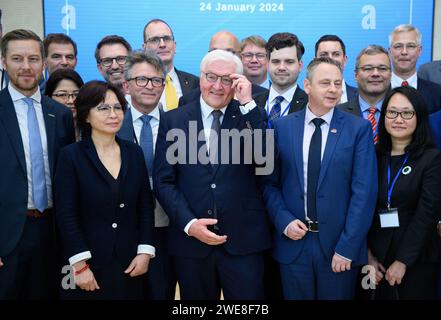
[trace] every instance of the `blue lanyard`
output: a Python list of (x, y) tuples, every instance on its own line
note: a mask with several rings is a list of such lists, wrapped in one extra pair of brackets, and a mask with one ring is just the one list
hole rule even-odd
[[(268, 93), (268, 97), (267, 99), (265, 108), (268, 119), (269, 119), (270, 112), (269, 101), (269, 92)], [(292, 102), (293, 101), (291, 101), (283, 111), (282, 113), (281, 111), (280, 117), (282, 117), (287, 113), (291, 106)], [(271, 128), (271, 124), (269, 120), (268, 123), (268, 128)], [(270, 91), (272, 84), (270, 80), (269, 83), (270, 83), (269, 90)]]
[(387, 174), (388, 182), (387, 180), (388, 192), (388, 197), (387, 201), (388, 209), (390, 209), (391, 197), (392, 191), (397, 180), (404, 166), (408, 159), (409, 155), (407, 153), (406, 156), (400, 168), (394, 178), (392, 184), (390, 184), (390, 173), (391, 169), (390, 162), (390, 157), (389, 157)]

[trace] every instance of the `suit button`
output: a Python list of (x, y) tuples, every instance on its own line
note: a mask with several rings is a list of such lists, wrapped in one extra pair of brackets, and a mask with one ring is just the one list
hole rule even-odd
[(113, 223), (112, 226), (112, 228), (116, 229), (117, 227), (117, 223)]
[(212, 215), (212, 213), (213, 213), (211, 209), (210, 209), (207, 211), (208, 215)]
[(123, 203), (122, 202), (119, 206), (120, 208), (124, 208), (125, 204)]
[(214, 189), (216, 188), (216, 184), (212, 183), (214, 184), (211, 184), (211, 188)]

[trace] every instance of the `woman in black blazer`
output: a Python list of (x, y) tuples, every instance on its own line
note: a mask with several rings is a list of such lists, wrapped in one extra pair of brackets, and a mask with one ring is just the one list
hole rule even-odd
[(375, 299), (435, 299), (437, 273), (437, 263), (440, 257), (439, 240), (437, 233), (437, 224), (440, 218), (441, 208), (441, 152), (435, 149), (431, 136), (428, 118), (428, 112), (420, 94), (411, 87), (399, 87), (392, 90), (384, 100), (379, 123), (379, 139), (377, 147), (379, 187), (378, 191), (377, 210), (369, 236), (369, 264), (375, 267), (375, 276), (377, 283)]
[(54, 192), (58, 224), (63, 242), (63, 252), (73, 269), (76, 289), (63, 288), (61, 296), (65, 298), (86, 299), (133, 299), (142, 298), (142, 280), (141, 275), (147, 272), (150, 258), (155, 255), (155, 249), (151, 246), (153, 227), (153, 200), (142, 150), (135, 144), (119, 139), (115, 136), (122, 124), (126, 103), (124, 96), (119, 89), (111, 84), (100, 81), (91, 81), (80, 89), (76, 102), (78, 123), (81, 131), (82, 140), (65, 148), (61, 151), (55, 176)]

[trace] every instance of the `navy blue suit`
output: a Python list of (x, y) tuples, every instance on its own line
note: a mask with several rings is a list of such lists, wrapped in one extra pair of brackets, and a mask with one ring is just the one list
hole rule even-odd
[[(209, 164), (188, 164), (190, 152), (196, 153), (206, 142), (197, 140), (197, 136), (190, 136), (190, 128), (197, 127), (197, 132), (203, 129), (200, 101), (196, 100), (183, 107), (166, 113), (161, 119), (156, 148), (153, 179), (156, 196), (170, 218), (169, 235), (169, 252), (176, 257), (176, 268), (182, 299), (215, 299), (219, 297), (219, 281), (226, 299), (254, 299), (263, 297), (263, 267), (262, 252), (271, 246), (269, 228), (264, 205), (255, 173), (256, 165), (254, 161), (250, 164), (221, 164), (213, 167)], [(219, 235), (228, 235), (227, 242), (220, 246), (210, 246), (186, 234), (183, 230), (192, 219), (213, 218), (217, 211)], [(237, 102), (233, 100), (228, 106), (221, 125), (221, 129), (265, 128), (265, 114), (260, 108), (256, 107), (246, 115), (242, 115)], [(184, 149), (179, 150), (187, 163), (179, 163), (172, 165), (166, 159), (167, 149), (175, 142), (166, 140), (166, 134), (171, 129), (179, 129), (185, 134)], [(187, 266), (200, 261), (200, 269), (192, 270)], [(212, 263), (215, 258), (220, 258), (214, 267)], [(240, 150), (244, 151), (244, 144), (241, 140)], [(230, 163), (232, 154), (230, 149)]]
[(430, 115), (430, 121), (432, 129), (433, 135), (435, 142), (436, 143), (438, 148), (441, 149), (441, 111), (439, 111)]
[(358, 98), (358, 89), (356, 87), (350, 86), (350, 85), (346, 83), (346, 88), (347, 100), (350, 101), (354, 100)]
[[(0, 298), (47, 298), (41, 290), (47, 289), (46, 285), (37, 282), (34, 289), (30, 288), (33, 292), (38, 292), (39, 296), (21, 296), (22, 292), (19, 286), (23, 288), (30, 284), (33, 276), (44, 279), (43, 273), (34, 275), (36, 268), (29, 270), (23, 264), (23, 269), (17, 270), (15, 263), (20, 263), (17, 257), (24, 240), (30, 232), (42, 232), (41, 239), (45, 238), (43, 230), (52, 246), (54, 238), (53, 217), (49, 217), (50, 222), (43, 226), (42, 221), (32, 221), (26, 216), (28, 200), (28, 186), (26, 162), (23, 144), (16, 113), (8, 88), (6, 88), (0, 92), (0, 167), (2, 171), (0, 182), (0, 256), (6, 265), (0, 268)], [(49, 166), (52, 178), (60, 148), (75, 141), (72, 113), (68, 108), (45, 96), (41, 96), (41, 102), (46, 130)], [(20, 270), (24, 271), (24, 277), (28, 277), (28, 283), (21, 283), (22, 279), (18, 279)], [(51, 256), (56, 255), (52, 248), (45, 247), (45, 252)], [(26, 266), (32, 267), (27, 261)], [(42, 272), (46, 272), (42, 266), (43, 270), (37, 269)], [(57, 276), (52, 273), (53, 278)], [(9, 269), (8, 264), (13, 268)]]
[(437, 111), (441, 110), (441, 85), (437, 84), (436, 83), (418, 78), (417, 81), (417, 88), (418, 92), (420, 92), (424, 99), (426, 103), (428, 110), (430, 114), (434, 113)]
[[(134, 143), (123, 140), (117, 139), (121, 152), (121, 166), (118, 179), (113, 178), (99, 159), (96, 149), (90, 137), (84, 139), (63, 149), (60, 154), (60, 158), (55, 177), (55, 195), (57, 214), (57, 220), (63, 243), (64, 258), (69, 258), (81, 252), (90, 251), (92, 256), (88, 262), (93, 272), (98, 272), (96, 276), (98, 285), (102, 288), (95, 293), (107, 298), (127, 298), (123, 292), (111, 292), (115, 289), (105, 276), (99, 277), (100, 273), (111, 265), (119, 267), (123, 272), (137, 254), (138, 244), (152, 245), (153, 211), (153, 200), (142, 150)], [(122, 272), (112, 277), (122, 276)], [(115, 181), (119, 184), (116, 188)]]
[[(281, 268), (285, 297), (291, 299), (349, 299), (354, 292), (342, 292), (341, 288), (348, 287), (347, 278), (340, 274), (332, 280), (331, 259), (335, 253), (352, 260), (352, 267), (367, 263), (367, 251), (366, 236), (372, 221), (376, 201), (377, 181), (376, 160), (370, 123), (365, 120), (335, 109), (331, 122), (324, 153), (318, 182), (316, 203), (319, 226), (319, 233), (308, 232), (301, 240), (292, 240), (283, 234), (288, 224), (297, 219), (305, 221), (303, 153), (303, 144), (305, 109), (275, 121), (275, 141), (277, 153), (275, 169), (264, 188), (264, 195), (270, 217), (276, 228), (274, 256), (282, 266), (289, 266), (304, 262), (308, 255), (324, 255), (327, 263), (315, 266), (314, 279), (307, 279), (301, 274), (289, 274)], [(328, 283), (323, 284), (320, 277), (328, 274)]]

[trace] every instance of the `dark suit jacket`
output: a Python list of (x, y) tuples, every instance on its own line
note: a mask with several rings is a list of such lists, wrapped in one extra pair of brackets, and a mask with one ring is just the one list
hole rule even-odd
[(436, 60), (438, 61), (434, 61), (426, 63), (420, 66), (419, 70), (418, 71), (418, 77), (422, 79), (436, 83), (441, 85), (441, 60)]
[[(377, 193), (376, 160), (370, 123), (366, 121), (335, 109), (331, 122), (321, 166), (317, 189), (317, 215), (320, 227), (318, 237), (324, 254), (331, 259), (335, 252), (352, 260), (352, 266), (367, 263), (367, 234), (372, 221)], [(276, 150), (278, 151), (273, 174), (267, 177), (264, 189), (264, 195), (269, 215), (276, 228), (274, 252), (274, 256), (280, 263), (287, 264), (294, 262), (300, 255), (308, 242), (304, 240), (293, 241), (283, 234), (288, 224), (297, 219), (305, 221), (303, 150), (304, 125), (306, 109), (275, 120), (274, 125)]]
[[(190, 102), (192, 102), (199, 98), (201, 94), (199, 85), (196, 89), (192, 90), (186, 94), (182, 96), (179, 100), (179, 104), (178, 105), (179, 107), (184, 105)], [(252, 94), (253, 98), (260, 94), (269, 92), (268, 89), (262, 87), (254, 84), (252, 84)]]
[[(260, 252), (270, 247), (269, 226), (262, 197), (260, 193), (257, 178), (255, 174), (256, 163), (247, 164), (219, 164), (214, 168), (209, 164), (202, 164), (195, 158), (196, 164), (188, 164), (190, 156), (196, 158), (198, 152), (205, 142), (197, 140), (197, 136), (192, 136), (190, 132), (203, 130), (200, 103), (197, 99), (183, 108), (179, 108), (165, 113), (161, 120), (156, 147), (153, 180), (154, 187), (156, 196), (170, 218), (169, 235), (169, 248), (172, 255), (193, 258), (206, 257), (211, 251), (213, 247), (187, 235), (184, 231), (185, 226), (194, 218), (213, 218), (216, 206), (218, 220), (219, 234), (228, 236), (227, 242), (223, 246), (228, 253), (238, 255)], [(220, 129), (236, 129), (240, 131), (247, 128), (264, 128), (266, 124), (264, 114), (260, 108), (256, 107), (246, 115), (242, 115), (237, 102), (232, 101), (228, 106)], [(184, 163), (170, 164), (166, 157), (168, 148), (176, 146), (178, 140), (180, 145), (179, 154), (185, 159)], [(179, 129), (182, 134), (179, 139), (174, 135), (175, 141), (166, 141), (166, 134), (172, 129)], [(240, 144), (240, 152), (243, 154), (245, 148), (243, 139)], [(232, 152), (230, 147), (229, 159), (231, 163)]]
[(426, 103), (428, 110), (430, 114), (435, 112), (441, 110), (441, 85), (425, 80), (418, 78), (417, 83), (418, 92), (420, 92), (424, 99)]
[(199, 87), (199, 77), (198, 77), (194, 75), (183, 71), (177, 70), (175, 67), (175, 73), (176, 71), (179, 80), (182, 91), (182, 94), (185, 95), (195, 89)]
[[(7, 88), (0, 92), (0, 167), (2, 171), (0, 181), (0, 257), (8, 255), (15, 248), (21, 237), (26, 219), (26, 215), (28, 198), (28, 185), (26, 163), (23, 145), (18, 122), (12, 99)], [(72, 113), (68, 108), (47, 97), (42, 94), (41, 99), (42, 105), (47, 137), (48, 154), (51, 177), (53, 177), (55, 167), (60, 148), (75, 141)]]
[[(304, 109), (308, 102), (308, 97), (304, 90), (302, 90), (298, 85), (296, 89), (296, 90), (290, 103), (291, 103), (290, 109), (288, 110), (288, 114)], [(257, 105), (265, 109), (266, 107), (267, 102), (269, 94), (269, 91), (262, 93), (254, 97), (254, 99)]]
[[(381, 228), (378, 212), (374, 217), (374, 221), (369, 236), (369, 246), (376, 258), (387, 268), (393, 261), (398, 260), (410, 267), (416, 263), (427, 262), (439, 262), (439, 238), (436, 231), (436, 225), (440, 218), (441, 206), (441, 152), (436, 149), (426, 149), (423, 153), (410, 155), (406, 165), (411, 167), (411, 171), (408, 175), (400, 174), (394, 187), (391, 198), (391, 207), (398, 208), (399, 222), (400, 226), (396, 228)], [(378, 164), (379, 190), (377, 204), (377, 210), (387, 208), (387, 171), (388, 155), (378, 153)]]
[(348, 102), (358, 98), (358, 91), (356, 87), (350, 86), (347, 82), (346, 84), (346, 90)]
[(362, 116), (359, 102), (358, 98), (358, 94), (357, 97), (355, 99), (349, 100), (345, 103), (337, 105), (336, 108), (338, 108), (340, 110), (353, 114), (353, 115), (361, 117)]
[(66, 258), (85, 251), (90, 251), (92, 255), (91, 262), (96, 269), (107, 265), (112, 257), (116, 254), (118, 261), (123, 267), (127, 267), (131, 261), (137, 254), (137, 246), (141, 244), (151, 245), (154, 219), (153, 212), (153, 201), (142, 150), (136, 144), (116, 138), (120, 146), (122, 163), (119, 175), (120, 179), (119, 194), (114, 193), (112, 187), (113, 178), (99, 159), (94, 144), (90, 138), (86, 138), (81, 141), (66, 147), (61, 151), (55, 177), (55, 195), (58, 224), (63, 242), (64, 254)]
[(432, 129), (434, 140), (440, 150), (441, 148), (441, 111), (439, 111), (431, 115), (430, 116), (430, 121)]

